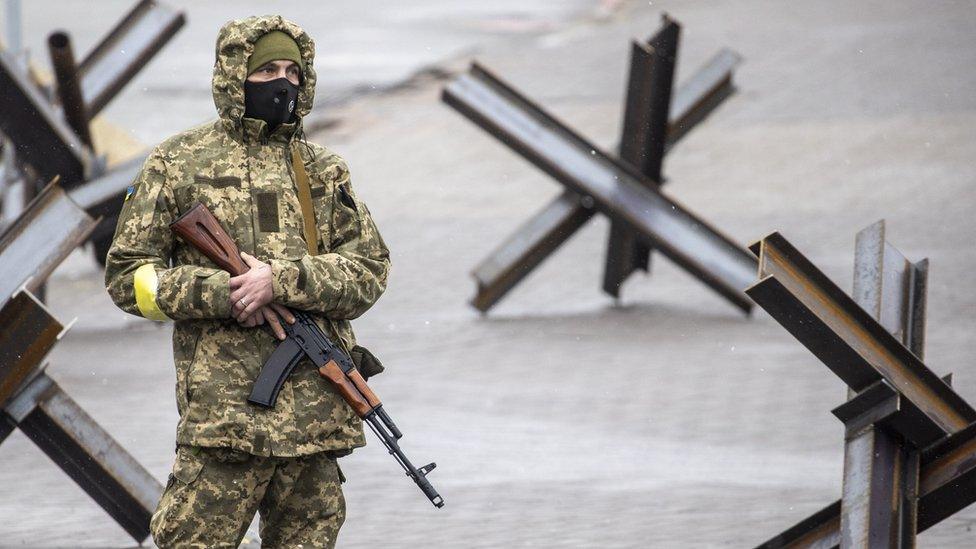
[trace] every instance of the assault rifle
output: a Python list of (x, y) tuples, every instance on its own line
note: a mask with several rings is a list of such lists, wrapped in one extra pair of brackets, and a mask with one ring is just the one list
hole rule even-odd
[[(293, 369), (306, 357), (312, 361), (322, 376), (329, 379), (352, 409), (368, 424), (390, 453), (436, 507), (444, 506), (443, 499), (425, 477), (437, 465), (433, 462), (420, 468), (413, 466), (396, 442), (403, 435), (383, 408), (381, 401), (368, 386), (350, 358), (342, 349), (332, 343), (311, 317), (302, 311), (290, 310), (295, 318), (295, 324), (281, 323), (287, 335), (274, 351), (262, 368), (248, 398), (249, 402), (264, 407), (273, 407), (279, 390)], [(236, 277), (250, 269), (242, 259), (236, 245), (206, 206), (198, 202), (170, 225), (171, 229), (216, 264)]]

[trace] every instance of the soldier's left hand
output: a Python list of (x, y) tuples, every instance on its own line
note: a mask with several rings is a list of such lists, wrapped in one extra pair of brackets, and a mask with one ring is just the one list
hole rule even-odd
[(232, 315), (240, 322), (244, 322), (256, 311), (272, 301), (273, 297), (272, 276), (271, 266), (241, 251), (241, 257), (250, 268), (245, 274), (230, 278), (230, 298), (232, 309)]
[(273, 302), (255, 311), (250, 317), (239, 323), (243, 326), (249, 328), (262, 325), (267, 321), (276, 337), (280, 340), (284, 340), (288, 336), (282, 326), (282, 321), (290, 324), (294, 324), (296, 320), (293, 314), (285, 307)]

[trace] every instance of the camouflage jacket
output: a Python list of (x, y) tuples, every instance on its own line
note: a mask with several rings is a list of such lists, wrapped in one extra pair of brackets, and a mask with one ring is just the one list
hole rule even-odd
[[(167, 225), (199, 200), (208, 206), (241, 249), (272, 266), (274, 301), (312, 313), (325, 332), (349, 352), (356, 342), (349, 321), (367, 311), (385, 289), (389, 265), (389, 253), (365, 205), (351, 189), (347, 164), (329, 149), (300, 141), (301, 118), (311, 111), (316, 76), (313, 68), (314, 42), (300, 27), (279, 17), (254, 17), (228, 23), (218, 33), (212, 91), (220, 118), (167, 139), (151, 153), (126, 198), (107, 260), (105, 282), (113, 301), (126, 312), (158, 320), (174, 320), (173, 347), (177, 377), (176, 398), (179, 415), (176, 443), (214, 447), (228, 447), (259, 455), (296, 456), (324, 450), (343, 450), (365, 444), (361, 421), (308, 360), (299, 365), (281, 391), (275, 409), (265, 410), (246, 403), (254, 379), (278, 342), (264, 327), (243, 328), (230, 316), (229, 275), (173, 234)], [(247, 62), (256, 39), (276, 28), (296, 38), (306, 68), (296, 104), (297, 123), (283, 124), (269, 135), (265, 122), (243, 117)], [(320, 245), (317, 255), (308, 254), (290, 157), (292, 146), (300, 150), (309, 177)]]

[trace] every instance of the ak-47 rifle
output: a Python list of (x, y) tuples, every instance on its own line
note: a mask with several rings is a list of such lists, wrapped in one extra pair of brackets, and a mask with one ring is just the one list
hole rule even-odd
[[(295, 324), (281, 323), (288, 337), (280, 343), (261, 370), (248, 399), (253, 404), (265, 407), (273, 407), (279, 390), (290, 373), (303, 358), (308, 357), (318, 369), (320, 374), (330, 380), (349, 405), (369, 426), (411, 478), (437, 508), (444, 505), (443, 499), (425, 477), (437, 465), (433, 462), (420, 468), (413, 466), (396, 442), (403, 435), (384, 409), (380, 400), (368, 386), (350, 358), (339, 347), (332, 343), (311, 317), (302, 311), (290, 310), (295, 318)], [(171, 229), (216, 264), (235, 277), (249, 270), (236, 245), (210, 211), (201, 203), (197, 203), (170, 225)]]

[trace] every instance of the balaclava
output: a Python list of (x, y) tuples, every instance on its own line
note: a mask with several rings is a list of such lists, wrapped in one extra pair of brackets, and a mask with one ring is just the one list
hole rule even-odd
[[(245, 100), (245, 117), (263, 120), (268, 124), (269, 130), (274, 130), (282, 123), (290, 121), (295, 110), (299, 88), (285, 77), (265, 82), (252, 82), (245, 80), (244, 84)], [(294, 61), (304, 72), (303, 62), (297, 44), (292, 37), (284, 32), (276, 30), (265, 34), (255, 42), (253, 52), (248, 61), (248, 75), (269, 61), (282, 59)]]

